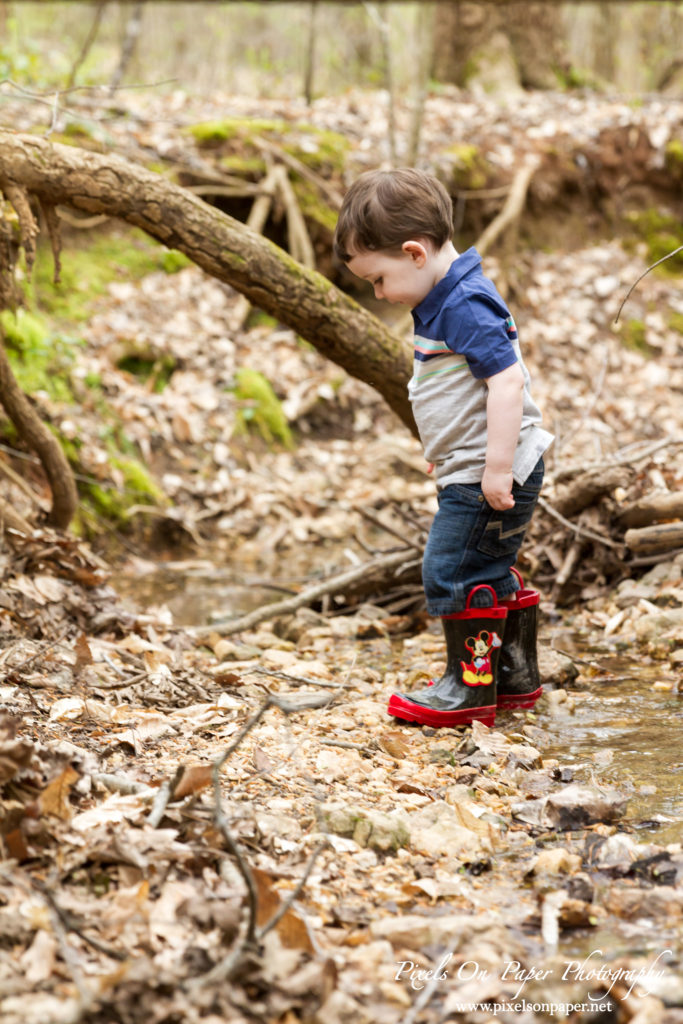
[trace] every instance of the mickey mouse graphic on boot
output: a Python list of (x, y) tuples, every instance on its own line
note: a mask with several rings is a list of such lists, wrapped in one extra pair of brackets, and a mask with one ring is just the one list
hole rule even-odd
[[(508, 609), (497, 601), (495, 589), (483, 583), (470, 590), (464, 611), (441, 616), (446, 644), (447, 665), (443, 676), (423, 689), (406, 694), (394, 693), (389, 700), (388, 713), (400, 719), (437, 727), (453, 727), (470, 724), (476, 720), (488, 726), (494, 726), (496, 709), (496, 682), (497, 662), (504, 636)], [(472, 599), (476, 592), (487, 592), (492, 604), (485, 607), (472, 607)], [(468, 663), (464, 661), (468, 651), (472, 657)], [(475, 634), (472, 630), (487, 625), (489, 629), (480, 628)]]
[(467, 664), (461, 660), (462, 676), (463, 681), (469, 685), (474, 686), (489, 685), (493, 680), (493, 672), (489, 653), (492, 649), (501, 647), (502, 641), (496, 632), (490, 633), (483, 629), (476, 637), (470, 637), (465, 640), (465, 646), (473, 655), (471, 662)]

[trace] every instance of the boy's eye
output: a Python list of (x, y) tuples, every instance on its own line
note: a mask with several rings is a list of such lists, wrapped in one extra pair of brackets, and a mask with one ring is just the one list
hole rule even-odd
[(373, 282), (374, 286), (381, 285), (383, 282), (383, 278), (381, 277), (379, 277)]

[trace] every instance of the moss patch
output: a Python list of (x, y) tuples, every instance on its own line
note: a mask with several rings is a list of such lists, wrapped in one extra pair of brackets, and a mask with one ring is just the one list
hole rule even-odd
[(626, 347), (646, 356), (652, 356), (652, 350), (647, 341), (647, 332), (645, 323), (639, 319), (635, 319), (624, 322), (619, 331), (619, 336), (622, 343)]
[(234, 393), (240, 404), (236, 420), (236, 433), (245, 433), (253, 429), (269, 444), (279, 442), (289, 449), (294, 447), (292, 435), (280, 402), (267, 378), (258, 371), (244, 367), (237, 370)]
[(135, 281), (154, 271), (163, 270), (167, 273), (174, 273), (192, 263), (187, 257), (156, 242), (139, 229), (116, 228), (95, 233), (81, 231), (76, 238), (72, 233), (65, 239), (61, 260), (61, 282), (55, 285), (53, 281), (53, 262), (50, 247), (44, 243), (39, 244), (36, 261), (31, 279), (25, 287), (28, 306), (63, 323), (79, 323), (89, 318), (95, 301), (114, 281)]
[(66, 338), (61, 334), (51, 332), (46, 322), (40, 317), (20, 308), (14, 313), (8, 310), (0, 311), (0, 320), (6, 339), (8, 360), (19, 385), (23, 391), (30, 395), (44, 391), (53, 401), (72, 402), (74, 398), (69, 379), (70, 370), (75, 358), (74, 349), (84, 343), (80, 339)]
[(487, 160), (476, 146), (471, 144), (459, 143), (444, 150), (452, 159), (452, 173), (451, 186), (456, 189), (474, 190), (483, 188), (488, 184), (491, 168)]
[[(637, 237), (646, 242), (649, 262), (653, 263), (665, 257), (683, 244), (683, 225), (678, 218), (667, 212), (657, 209), (650, 209), (642, 211), (630, 211), (625, 217)], [(663, 273), (676, 275), (683, 272), (683, 251), (662, 263), (658, 270)]]

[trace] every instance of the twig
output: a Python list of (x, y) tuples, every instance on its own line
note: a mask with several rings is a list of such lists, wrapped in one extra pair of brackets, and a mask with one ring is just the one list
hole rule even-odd
[(476, 247), (479, 253), (483, 256), (498, 238), (507, 228), (521, 217), (528, 190), (534, 174), (540, 165), (540, 158), (532, 155), (517, 173), (513, 181), (508, 198), (501, 211), (487, 227), (476, 242)]
[(321, 739), (319, 742), (323, 745), (327, 745), (344, 749), (350, 749), (354, 750), (372, 755), (376, 752), (370, 747), (366, 745), (356, 744), (349, 741), (341, 741), (330, 739)]
[(647, 268), (636, 280), (630, 288), (620, 306), (614, 321), (615, 325), (618, 321), (621, 313), (625, 304), (636, 287), (643, 278), (652, 270), (662, 263), (671, 258), (683, 250), (683, 244), (674, 250), (658, 260)]
[(168, 804), (173, 798), (176, 789), (185, 769), (184, 765), (180, 764), (176, 769), (174, 776), (170, 779), (166, 779), (158, 790), (153, 802), (153, 806), (146, 822), (153, 828), (157, 828), (162, 819)]
[(106, 773), (94, 773), (90, 776), (93, 780), (112, 792), (117, 792), (126, 795), (137, 795), (147, 800), (152, 800), (156, 797), (158, 790), (146, 784), (124, 777)]
[(399, 1024), (413, 1024), (418, 1014), (425, 1009), (433, 996), (441, 979), (441, 975), (436, 972), (419, 995), (411, 1008)]
[(19, 474), (9, 465), (5, 461), (0, 461), (0, 471), (7, 477), (27, 495), (32, 503), (44, 513), (49, 512), (49, 505), (42, 501), (39, 497)]
[(329, 841), (325, 838), (316, 848), (310, 858), (303, 875), (292, 892), (289, 895), (281, 904), (278, 909), (264, 926), (258, 930), (257, 939), (260, 942), (269, 931), (278, 924), (290, 908), (302, 890), (306, 883), (317, 858), (324, 849), (329, 846)]
[(296, 675), (291, 674), (281, 670), (270, 669), (260, 666), (255, 666), (247, 671), (274, 677), (298, 685), (309, 685), (318, 686), (326, 688), (341, 689), (346, 688), (345, 684)]
[(386, 524), (380, 519), (368, 510), (360, 506), (354, 506), (354, 510), (361, 514), (365, 518), (374, 524), (411, 547), (421, 555), (425, 552), (423, 547), (407, 538), (397, 530)]
[(559, 512), (545, 499), (539, 496), (538, 503), (544, 510), (554, 517), (566, 527), (577, 535), (596, 541), (606, 546), (614, 548), (621, 548), (621, 544), (570, 521)]

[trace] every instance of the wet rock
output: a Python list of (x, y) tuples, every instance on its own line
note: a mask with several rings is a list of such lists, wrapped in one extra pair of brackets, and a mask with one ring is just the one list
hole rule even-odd
[(602, 790), (572, 782), (556, 792), (540, 798), (511, 804), (511, 813), (516, 819), (538, 827), (566, 830), (573, 830), (592, 823), (613, 821), (625, 813), (627, 799), (625, 795), (615, 790)]
[(394, 852), (410, 842), (410, 833), (404, 820), (396, 814), (387, 814), (377, 811), (372, 811), (358, 821), (354, 830), (353, 838), (360, 846), (365, 847), (381, 852)]
[(603, 840), (592, 853), (591, 862), (602, 870), (614, 873), (627, 874), (635, 862), (654, 855), (661, 851), (662, 847), (651, 844), (639, 844), (629, 835), (622, 833), (617, 833)]
[(541, 681), (544, 687), (552, 688), (570, 685), (575, 681), (579, 674), (579, 670), (576, 664), (567, 656), (543, 644), (538, 645), (538, 664)]
[(554, 827), (570, 830), (588, 824), (599, 822), (610, 822), (624, 815), (627, 799), (622, 793), (612, 790), (602, 790), (577, 783), (572, 783), (547, 798), (547, 817)]
[(666, 651), (675, 646), (683, 643), (683, 608), (672, 608), (667, 610), (645, 615), (635, 621), (634, 625), (636, 637), (641, 644), (646, 644), (656, 650)]
[(321, 830), (345, 837), (352, 838), (359, 846), (382, 852), (391, 852), (407, 845), (410, 840), (410, 833), (404, 817), (399, 814), (388, 814), (374, 810), (367, 810), (350, 805), (328, 804), (323, 806), (320, 813)]
[(526, 875), (537, 876), (547, 874), (571, 873), (579, 870), (582, 862), (582, 857), (561, 847), (542, 850), (534, 860)]
[(517, 743), (511, 745), (505, 761), (506, 767), (520, 767), (526, 769), (536, 768), (540, 766), (541, 762), (541, 754), (535, 747), (525, 744)]
[(599, 918), (604, 916), (604, 911), (595, 905), (583, 900), (568, 897), (561, 905), (559, 915), (559, 924), (563, 930), (582, 927), (595, 926)]
[(655, 888), (641, 889), (623, 885), (615, 885), (607, 891), (603, 899), (604, 905), (608, 912), (625, 919), (631, 920), (641, 918), (660, 921), (680, 921), (683, 911), (683, 893), (680, 889), (668, 886), (659, 886)]
[(541, 797), (547, 795), (554, 786), (553, 780), (547, 772), (541, 770), (526, 773), (519, 781), (518, 787), (520, 792), (525, 796), (530, 797)]
[[(410, 815), (410, 844), (412, 849), (427, 856), (438, 856), (447, 855), (465, 860), (479, 854), (484, 850), (491, 853), (496, 828), (490, 822), (481, 822), (463, 809), (461, 812), (444, 801), (435, 801), (420, 810)], [(472, 827), (467, 827), (463, 822), (464, 816)]]
[(587, 903), (592, 903), (595, 891), (594, 886), (589, 875), (584, 872), (579, 872), (568, 879), (564, 885), (566, 891), (571, 899), (581, 900)]

